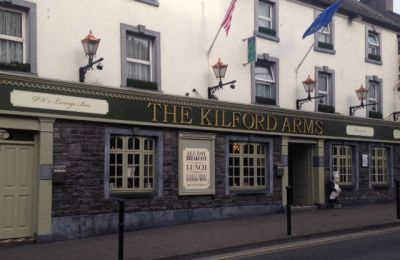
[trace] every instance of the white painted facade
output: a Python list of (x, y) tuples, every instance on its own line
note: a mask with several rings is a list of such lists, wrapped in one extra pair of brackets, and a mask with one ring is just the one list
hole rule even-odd
[[(80, 41), (92, 30), (95, 36), (101, 39), (96, 58), (103, 57), (104, 70), (92, 70), (87, 73), (86, 83), (117, 87), (124, 85), (121, 81), (121, 36), (120, 25), (125, 24), (133, 26), (143, 25), (149, 30), (159, 32), (161, 41), (161, 91), (166, 94), (183, 95), (188, 92), (191, 97), (207, 98), (207, 87), (218, 84), (210, 67), (220, 58), (229, 65), (225, 80), (237, 80), (236, 89), (232, 90), (227, 86), (215, 95), (222, 101), (245, 103), (251, 103), (252, 70), (250, 65), (243, 65), (246, 54), (244, 39), (254, 35), (256, 20), (256, 12), (257, 0), (238, 0), (234, 13), (230, 31), (227, 37), (222, 29), (209, 57), (206, 53), (229, 5), (231, 0), (160, 0), (159, 7), (133, 0), (102, 0), (85, 0), (76, 5), (67, 0), (36, 0), (37, 8), (37, 71), (39, 77), (78, 82), (78, 68), (87, 63)], [(290, 0), (279, 0), (279, 42), (269, 40), (257, 37), (257, 54), (267, 53), (271, 57), (279, 59), (279, 103), (280, 108), (295, 109), (295, 99), (306, 97), (301, 82), (309, 75), (315, 79), (315, 67), (327, 67), (335, 72), (335, 91), (334, 104), (337, 113), (348, 115), (350, 106), (360, 104), (354, 92), (361, 84), (366, 85), (366, 77), (375, 75), (383, 80), (383, 118), (389, 116), (392, 112), (400, 110), (399, 97), (396, 85), (398, 81), (398, 64), (396, 32), (377, 27), (382, 36), (382, 66), (365, 62), (365, 32), (367, 24), (357, 19), (350, 22), (347, 16), (337, 14), (334, 19), (335, 33), (335, 54), (326, 54), (312, 50), (296, 75), (296, 68), (315, 38), (312, 35), (302, 41), (302, 34), (314, 19), (316, 7)], [(308, 102), (302, 109), (308, 111), (315, 111), (315, 102)], [(366, 116), (365, 109), (357, 111), (356, 116)], [(196, 89), (201, 96), (194, 94), (191, 89)]]

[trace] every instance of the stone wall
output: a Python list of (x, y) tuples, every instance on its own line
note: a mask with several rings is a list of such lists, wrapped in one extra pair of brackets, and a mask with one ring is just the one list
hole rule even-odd
[[(54, 126), (54, 166), (66, 166), (66, 171), (61, 178), (55, 176), (58, 181), (53, 184), (53, 217), (117, 213), (117, 204), (111, 200), (104, 198), (104, 172), (105, 128), (110, 127), (130, 128), (126, 126), (109, 125), (94, 123), (57, 120)], [(216, 133), (215, 152), (215, 159), (216, 195), (194, 196), (178, 196), (178, 129), (162, 129), (164, 141), (162, 183), (162, 196), (134, 196), (126, 197), (126, 212), (144, 212), (229, 207), (273, 205), (281, 205), (281, 177), (273, 177), (274, 190), (273, 194), (227, 194), (226, 187), (226, 135), (222, 133)], [(280, 161), (280, 137), (273, 138), (274, 148), (273, 160), (274, 164)], [(147, 128), (151, 130), (161, 130), (154, 128)], [(145, 131), (146, 128), (139, 128)]]
[[(376, 143), (362, 142), (325, 141), (325, 183), (327, 183), (331, 177), (332, 172), (331, 165), (331, 148), (332, 144), (349, 145), (353, 147), (357, 147), (358, 151), (355, 158), (353, 155), (353, 160), (358, 160), (358, 163), (354, 163), (358, 169), (358, 174), (356, 169), (353, 176), (355, 178), (353, 186), (341, 186), (342, 190), (340, 197), (340, 201), (345, 204), (358, 204), (376, 202), (393, 200), (395, 197), (395, 180), (400, 177), (400, 145)], [(370, 160), (370, 146), (384, 146), (390, 148), (392, 152), (393, 160), (389, 159), (389, 184), (382, 186), (374, 186), (370, 184), (370, 167), (362, 167), (362, 154), (367, 154)]]

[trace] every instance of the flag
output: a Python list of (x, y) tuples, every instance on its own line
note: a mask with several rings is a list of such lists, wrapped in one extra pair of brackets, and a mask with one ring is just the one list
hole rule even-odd
[(248, 64), (256, 61), (256, 37), (254, 36), (247, 39), (247, 60)]
[(232, 0), (232, 1), (226, 13), (222, 23), (221, 26), (222, 27), (225, 29), (226, 33), (227, 36), (230, 29), (232, 17), (233, 13), (237, 0)]
[(333, 4), (323, 11), (314, 21), (311, 25), (306, 31), (303, 35), (303, 39), (308, 36), (315, 33), (316, 32), (322, 28), (326, 27), (331, 21), (332, 18), (338, 9), (339, 9), (343, 2), (343, 0), (338, 0)]

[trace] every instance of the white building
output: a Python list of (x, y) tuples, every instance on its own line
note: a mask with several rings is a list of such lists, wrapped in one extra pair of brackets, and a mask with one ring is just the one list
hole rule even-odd
[[(355, 0), (346, 0), (306, 57), (317, 36), (302, 39), (302, 35), (315, 19), (334, 0), (237, 0), (228, 34), (222, 29), (212, 45), (231, 0), (130, 0), (110, 1), (83, 0), (77, 5), (65, 0), (0, 0), (0, 164), (7, 165), (0, 168), (0, 212), (8, 212), (0, 221), (0, 239), (36, 236), (38, 240), (80, 237), (114, 230), (111, 197), (124, 197), (128, 203), (127, 217), (131, 228), (168, 224), (164, 219), (190, 221), (195, 215), (198, 220), (278, 211), (288, 202), (284, 190), (289, 183), (293, 188), (293, 202), (299, 205), (325, 205), (325, 183), (335, 170), (340, 172), (344, 202), (390, 200), (394, 195), (394, 181), (399, 171), (400, 125), (393, 121), (393, 113), (400, 111), (398, 84), (398, 34), (400, 25), (382, 14)], [(78, 69), (89, 62), (83, 51), (81, 41), (90, 31), (101, 40), (92, 67), (84, 76), (85, 84), (79, 83)], [(208, 89), (219, 85), (211, 67), (220, 59), (229, 66), (223, 82), (236, 81), (234, 90), (228, 84), (214, 93), (217, 100), (208, 100)], [(309, 76), (317, 82), (311, 97), (326, 95), (321, 98), (295, 102), (307, 97), (302, 83)], [(247, 63), (247, 39), (256, 36), (256, 62)], [(361, 108), (355, 91), (362, 85), (370, 91)], [(144, 216), (145, 222), (134, 222), (137, 215)]]

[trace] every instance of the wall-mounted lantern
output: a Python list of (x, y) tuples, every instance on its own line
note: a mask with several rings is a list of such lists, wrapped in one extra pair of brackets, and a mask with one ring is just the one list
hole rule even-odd
[[(307, 94), (307, 97), (302, 99), (296, 99), (296, 108), (297, 110), (301, 109), (302, 105), (307, 102), (311, 101), (313, 99), (319, 99), (325, 97), (326, 97), (326, 95), (322, 95), (314, 97), (311, 97), (311, 94), (314, 90), (316, 81), (312, 79), (311, 78), (309, 74), (308, 77), (308, 78), (302, 82), (303, 84), (304, 89)], [(322, 102), (322, 100), (319, 101)]]
[(230, 86), (233, 90), (235, 87), (234, 83), (236, 83), (236, 80), (230, 81), (231, 82), (222, 83), (222, 80), (225, 76), (227, 69), (228, 65), (223, 63), (220, 58), (219, 60), (218, 58), (218, 62), (212, 66), (214, 73), (217, 79), (219, 79), (219, 84), (215, 86), (209, 87), (208, 88), (208, 99), (217, 99), (214, 95), (214, 93), (218, 90), (223, 88), (223, 86), (231, 84), (230, 85)]
[(353, 116), (355, 112), (356, 111), (365, 107), (370, 106), (376, 105), (379, 103), (371, 103), (369, 104), (365, 103), (364, 105), (364, 100), (367, 100), (368, 94), (368, 89), (364, 88), (362, 84), (357, 90), (355, 90), (357, 97), (361, 102), (361, 104), (357, 106), (350, 106), (349, 108), (349, 112), (350, 116)]
[(96, 66), (98, 70), (102, 70), (103, 66), (101, 62), (105, 59), (101, 58), (93, 62), (93, 58), (96, 54), (100, 41), (100, 39), (98, 39), (93, 35), (92, 31), (89, 31), (89, 33), (85, 38), (81, 40), (85, 53), (86, 56), (88, 56), (88, 64), (79, 68), (79, 80), (80, 82), (84, 82), (85, 78), (85, 76), (88, 70), (93, 69), (93, 65), (97, 64), (98, 62), (98, 65)]

